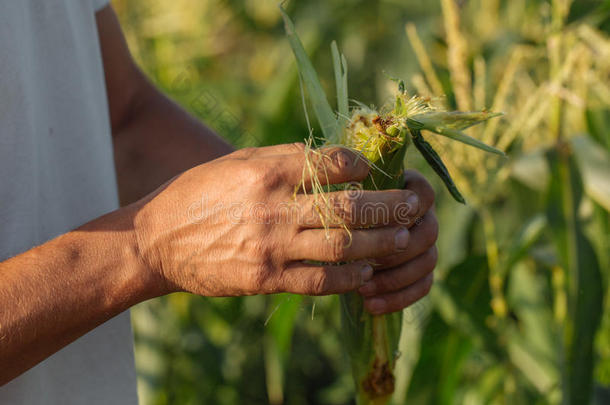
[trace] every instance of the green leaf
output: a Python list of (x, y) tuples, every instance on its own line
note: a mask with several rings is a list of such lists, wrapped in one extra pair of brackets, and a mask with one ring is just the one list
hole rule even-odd
[(455, 200), (465, 205), (465, 200), (457, 188), (452, 179), (447, 168), (438, 154), (429, 143), (424, 140), (419, 130), (412, 129), (410, 130), (414, 144), (420, 153), (425, 159), (433, 170), (434, 170), (444, 183), (446, 187)]
[(547, 197), (547, 215), (559, 260), (567, 280), (568, 314), (564, 324), (565, 364), (563, 370), (563, 380), (565, 403), (574, 404), (589, 403), (593, 384), (593, 341), (601, 318), (603, 297), (601, 270), (594, 249), (584, 234), (578, 214), (583, 189), (581, 177), (574, 160), (567, 145), (559, 145), (547, 153), (551, 174), (551, 180)]
[(343, 128), (348, 120), (349, 109), (348, 100), (347, 71), (347, 64), (344, 55), (339, 53), (336, 41), (332, 41), (331, 46), (336, 87), (337, 96), (338, 116), (339, 128)]
[(591, 198), (610, 212), (610, 155), (604, 148), (589, 137), (585, 135), (571, 138), (571, 143), (577, 159), (580, 169), (581, 167), (586, 192)]
[(511, 158), (510, 168), (512, 177), (513, 177), (531, 189), (542, 192), (547, 189), (549, 178), (549, 171), (547, 162), (545, 157), (546, 149), (536, 149), (525, 153), (521, 154), (515, 158)]
[(505, 157), (505, 153), (499, 150), (461, 132), (461, 130), (494, 117), (501, 115), (496, 113), (478, 112), (433, 112), (415, 115), (407, 119), (407, 124), (410, 128), (427, 130), (432, 132), (472, 146), (491, 153), (497, 154)]
[(458, 130), (463, 130), (492, 118), (501, 116), (503, 113), (495, 113), (486, 111), (476, 112), (470, 112), (452, 111), (450, 112), (439, 111), (435, 112), (428, 112), (410, 117), (415, 120), (432, 126), (436, 126)]
[[(410, 383), (407, 403), (432, 403), (437, 404), (454, 403), (460, 387), (460, 382), (464, 377), (464, 367), (469, 353), (475, 350), (484, 352), (487, 358), (489, 354), (493, 363), (501, 364), (504, 356), (497, 342), (497, 337), (487, 325), (486, 320), (492, 313), (489, 303), (491, 299), (488, 281), (489, 272), (487, 258), (481, 255), (469, 255), (464, 261), (451, 268), (445, 280), (436, 281), (430, 293), (435, 309), (422, 337), (421, 356)], [(426, 395), (425, 400), (421, 400), (421, 394)]]
[(487, 258), (481, 255), (469, 255), (460, 263), (450, 269), (445, 281), (436, 281), (431, 293), (436, 307), (442, 317), (448, 324), (474, 339), (474, 342), (484, 348), (491, 354), (495, 355), (498, 360), (504, 356), (502, 349), (498, 346), (497, 337), (492, 329), (487, 326), (486, 319), (493, 314), (490, 304), (491, 296), (488, 282), (489, 270)]
[(586, 109), (585, 115), (588, 131), (597, 142), (605, 146), (606, 150), (610, 150), (610, 131), (607, 129), (610, 128), (610, 109)]
[(289, 357), (293, 332), (296, 324), (296, 320), (303, 296), (290, 294), (277, 294), (269, 298), (270, 308), (269, 316), (266, 327), (264, 341), (264, 350), (265, 372), (268, 397), (271, 404), (281, 404), (283, 401), (283, 393), (285, 369)]
[[(548, 273), (537, 271), (535, 265), (531, 262), (523, 262), (519, 265), (513, 266), (510, 270), (506, 294), (508, 305), (517, 321), (504, 330), (503, 335), (507, 342), (507, 353), (514, 365), (539, 393), (547, 398), (560, 384), (559, 362), (560, 340), (557, 336), (557, 328), (548, 299), (551, 293), (548, 278)], [(534, 239), (540, 227), (545, 225), (546, 221), (537, 215), (525, 226), (515, 246), (527, 245)]]
[(539, 239), (547, 225), (547, 221), (545, 216), (541, 214), (535, 216), (526, 222), (516, 239), (513, 243), (508, 252), (508, 256), (503, 266), (504, 271), (508, 271), (518, 262), (528, 255), (528, 253), (531, 246)]
[(320, 124), (323, 135), (329, 143), (338, 143), (338, 124), (337, 119), (328, 101), (317, 74), (297, 34), (293, 23), (283, 8), (279, 6), (285, 25), (285, 30), (287, 34), (290, 45), (295, 56), (298, 68), (308, 93), (315, 114)]

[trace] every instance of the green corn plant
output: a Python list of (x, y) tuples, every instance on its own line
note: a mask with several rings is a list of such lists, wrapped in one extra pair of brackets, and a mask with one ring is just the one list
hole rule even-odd
[[(347, 80), (347, 63), (334, 41), (331, 46), (337, 95), (337, 113), (332, 109), (312, 64), (295, 30), (294, 24), (280, 5), (288, 39), (296, 60), (302, 85), (306, 90), (322, 133), (321, 142), (309, 141), (315, 154), (315, 146), (340, 145), (359, 152), (368, 162), (371, 168), (369, 176), (362, 182), (362, 187), (368, 190), (401, 188), (404, 184), (403, 176), (405, 155), (411, 142), (444, 183), (447, 189), (456, 201), (465, 204), (465, 200), (455, 184), (440, 156), (426, 140), (425, 136), (430, 133), (443, 136), (504, 157), (503, 152), (461, 132), (467, 128), (499, 115), (488, 111), (472, 112), (449, 112), (438, 109), (421, 97), (408, 95), (403, 80), (393, 79), (398, 87), (393, 104), (378, 110), (359, 102), (350, 110), (348, 99)], [(395, 381), (393, 370), (398, 354), (397, 348), (402, 322), (402, 313), (374, 317), (364, 310), (362, 297), (355, 293), (341, 295), (342, 332), (347, 350), (351, 360), (358, 404), (386, 404), (394, 391)], [(323, 187), (313, 185), (312, 190), (320, 192), (326, 191)], [(330, 210), (320, 209), (321, 215)]]

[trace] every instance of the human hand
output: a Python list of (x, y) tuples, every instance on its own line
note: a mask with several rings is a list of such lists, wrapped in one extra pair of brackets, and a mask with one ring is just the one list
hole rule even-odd
[(407, 249), (403, 252), (396, 253), (382, 258), (375, 259), (375, 272), (373, 278), (357, 290), (365, 299), (365, 309), (374, 314), (383, 314), (401, 310), (427, 295), (433, 283), (433, 271), (437, 261), (437, 249), (435, 244), (438, 234), (438, 223), (433, 209), (434, 191), (425, 178), (417, 172), (408, 169), (405, 173), (405, 188), (414, 192), (418, 195), (420, 200), (419, 209), (415, 221), (411, 223), (409, 241)]
[[(288, 292), (311, 295), (342, 293), (355, 290), (373, 277), (373, 269), (366, 259), (383, 258), (393, 265), (404, 262), (409, 249), (401, 256), (392, 256), (407, 248), (409, 232), (403, 224), (412, 223), (420, 211), (419, 199), (412, 190), (365, 191), (357, 192), (341, 191), (325, 194), (333, 202), (332, 209), (345, 225), (352, 227), (351, 236), (334, 222), (325, 230), (319, 212), (319, 196), (295, 191), (300, 183), (309, 184), (303, 168), (306, 161), (303, 143), (241, 150), (189, 170), (171, 180), (150, 195), (136, 203), (138, 212), (134, 221), (140, 254), (144, 265), (155, 274), (160, 295), (175, 291), (187, 291), (206, 296), (231, 296)], [(368, 164), (353, 152), (342, 148), (328, 148), (314, 158), (319, 169), (318, 177), (323, 183), (336, 184), (363, 180), (368, 174)], [(387, 209), (388, 216), (363, 215), (366, 204), (381, 204)], [(316, 265), (311, 261), (342, 264)]]

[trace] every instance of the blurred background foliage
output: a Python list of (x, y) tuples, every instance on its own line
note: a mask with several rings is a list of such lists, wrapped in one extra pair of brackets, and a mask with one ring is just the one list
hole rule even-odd
[[(507, 151), (510, 159), (501, 160), (455, 143), (432, 139), (470, 205), (458, 206), (431, 174), (438, 190), (437, 211), (440, 222), (440, 261), (431, 295), (405, 311), (394, 403), (423, 404), (559, 404), (610, 403), (610, 169), (610, 1), (593, 0), (444, 0), (423, 2), (414, 0), (314, 0), (289, 2), (286, 6), (330, 96), (334, 87), (329, 44), (335, 38), (348, 60), (350, 98), (381, 106), (396, 86), (383, 74), (404, 78), (411, 90), (451, 109), (490, 109), (506, 113), (503, 118), (473, 129), (471, 134)], [(142, 404), (350, 404), (353, 390), (348, 361), (339, 339), (338, 297), (311, 298), (285, 295), (223, 299), (211, 299), (175, 294), (141, 304), (133, 310), (139, 395)], [(276, 0), (112, 0), (135, 58), (151, 80), (179, 103), (238, 147), (302, 141), (307, 134), (295, 64), (286, 40)], [(426, 165), (409, 153), (409, 165), (429, 174)]]

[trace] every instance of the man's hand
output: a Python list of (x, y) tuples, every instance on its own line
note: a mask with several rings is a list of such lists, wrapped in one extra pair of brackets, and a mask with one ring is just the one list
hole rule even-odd
[[(214, 229), (227, 232), (222, 240), (245, 244), (231, 266), (224, 258), (188, 256), (209, 251), (207, 246), (176, 245), (176, 258), (163, 259), (179, 267), (178, 274), (211, 263), (218, 267), (218, 273), (201, 275), (212, 287), (206, 288), (211, 294), (224, 295), (240, 294), (240, 287), (249, 293), (283, 290), (323, 293), (336, 288), (332, 281), (318, 281), (318, 287), (312, 287), (314, 278), (334, 280), (332, 274), (350, 269), (346, 274), (352, 274), (361, 262), (322, 270), (303, 263), (302, 259), (330, 262), (338, 261), (342, 253), (346, 255), (345, 262), (357, 259), (352, 252), (369, 252), (365, 248), (376, 248), (364, 238), (372, 238), (373, 232), (354, 230), (352, 245), (340, 228), (327, 233), (330, 238), (324, 245), (314, 247), (312, 239), (321, 240), (321, 223), (310, 229), (294, 222), (291, 226), (285, 223), (259, 224), (256, 218), (242, 218), (247, 224), (231, 224), (227, 216), (234, 216), (236, 210), (257, 209), (252, 204), (263, 202), (262, 213), (276, 220), (280, 219), (295, 185), (300, 180), (302, 160), (291, 160), (290, 154), (302, 153), (302, 147), (279, 146), (275, 147), (243, 150), (228, 156), (232, 163), (215, 161), (187, 172), (167, 185), (173, 189), (190, 179), (197, 178), (216, 185), (214, 190), (203, 192), (203, 182), (190, 198), (200, 202), (205, 198), (206, 207), (201, 207), (203, 215), (210, 213), (203, 208), (218, 207), (218, 203), (239, 203), (220, 212), (229, 223), (225, 229), (217, 222)], [(165, 97), (148, 82), (132, 60), (116, 17), (110, 6), (96, 14), (105, 70), (115, 149), (115, 156), (121, 200), (125, 204), (141, 198), (166, 180), (187, 169), (232, 151), (227, 144)], [(432, 280), (431, 271), (436, 262), (435, 240), (437, 224), (433, 212), (428, 212), (433, 200), (433, 190), (422, 176), (414, 172), (407, 172), (407, 188), (422, 197), (417, 217), (421, 221), (412, 231), (410, 246), (401, 254), (394, 254), (384, 260), (377, 257), (392, 246), (391, 242), (386, 243), (374, 254), (359, 259), (380, 259), (374, 279), (360, 290), (366, 298), (366, 306), (371, 312), (380, 313), (398, 310), (418, 299), (427, 292)], [(262, 276), (255, 284), (265, 281), (265, 285), (240, 286), (234, 290), (219, 287), (240, 275), (234, 272), (229, 276), (221, 270), (238, 266), (250, 276), (253, 265), (237, 266), (239, 255), (250, 255), (246, 259), (268, 260), (265, 268), (273, 268), (283, 275), (281, 280)], [(291, 170), (293, 175), (289, 183), (266, 188), (267, 184), (251, 184), (242, 171), (267, 179)], [(208, 218), (176, 218), (187, 212), (189, 207), (175, 207), (168, 217), (192, 226), (188, 229), (203, 229)], [(407, 193), (394, 190), (376, 196), (367, 192), (361, 194), (367, 201), (361, 202), (361, 216), (366, 216), (364, 205), (368, 200), (373, 206), (381, 196), (405, 199)], [(290, 285), (282, 286), (289, 274), (313, 274), (298, 287)], [(263, 231), (265, 241), (253, 248), (245, 238), (247, 232)], [(161, 191), (150, 204), (172, 207), (167, 192)], [(315, 199), (298, 194), (297, 204), (306, 204), (302, 208), (311, 210)], [(252, 197), (247, 193), (271, 193), (262, 199), (247, 201), (240, 199)], [(226, 185), (235, 187), (234, 194), (219, 195)], [(365, 226), (356, 216), (348, 225), (353, 228)], [(279, 168), (269, 167), (271, 156), (284, 154), (284, 158), (274, 158)], [(170, 280), (167, 288), (190, 289), (180, 283), (175, 284)], [(387, 236), (397, 229), (395, 223), (393, 229), (378, 230)], [(179, 226), (178, 222), (166, 224), (165, 232), (169, 232), (172, 226)], [(341, 205), (348, 197), (339, 197), (334, 203)], [(158, 247), (149, 246), (149, 257)], [(416, 222), (412, 222), (401, 221), (408, 228)], [(163, 273), (170, 272), (166, 263)], [(253, 256), (252, 249), (262, 257)], [(213, 235), (208, 234), (207, 244)], [(348, 200), (350, 207), (356, 204)], [(194, 222), (202, 222), (198, 228)]]
[[(320, 195), (296, 192), (303, 180), (309, 185), (309, 179), (303, 177), (306, 156), (302, 143), (243, 150), (192, 169), (179, 176), (139, 203), (138, 213), (134, 222), (140, 251), (148, 267), (160, 277), (165, 293), (182, 290), (208, 296), (229, 296), (288, 292), (312, 295), (342, 293), (360, 288), (374, 276), (370, 260), (388, 261), (395, 265), (409, 259), (409, 232), (407, 228), (427, 207), (421, 207), (417, 195), (411, 190), (397, 190), (361, 192), (340, 191), (324, 195), (332, 204), (332, 217), (342, 221), (330, 221), (331, 229), (323, 229), (324, 213)], [(363, 159), (347, 149), (326, 148), (321, 156), (312, 155), (314, 159), (321, 159), (318, 178), (332, 184), (360, 181), (367, 177), (368, 167)], [(381, 203), (388, 215), (367, 215), (367, 205)], [(405, 268), (390, 269), (403, 277), (398, 282), (402, 288), (411, 283), (403, 275)], [(350, 234), (340, 226), (341, 222), (353, 228)], [(388, 293), (391, 289), (380, 285), (379, 293)], [(428, 245), (428, 241), (414, 242), (423, 246)], [(429, 207), (431, 200), (427, 195), (425, 203)], [(431, 270), (427, 267), (419, 273), (427, 273)]]

